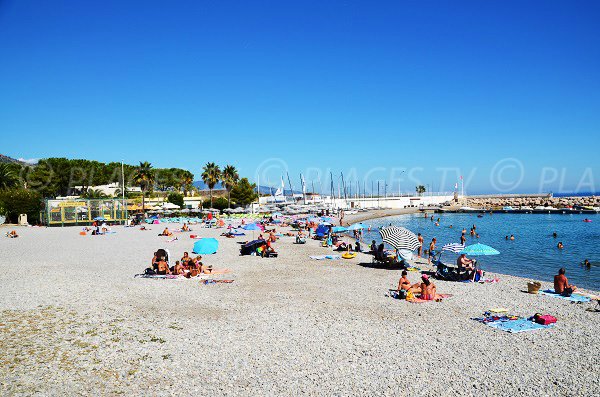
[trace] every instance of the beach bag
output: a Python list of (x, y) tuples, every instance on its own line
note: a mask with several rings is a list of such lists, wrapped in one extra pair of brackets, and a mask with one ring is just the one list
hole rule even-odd
[(474, 281), (476, 282), (480, 281), (483, 275), (483, 271), (481, 270), (476, 270), (475, 273), (474, 277)]
[(541, 283), (539, 282), (528, 282), (527, 285), (528, 289), (528, 293), (533, 294), (537, 294), (539, 291), (541, 287)]
[(397, 298), (400, 299), (406, 299), (407, 297), (407, 291), (402, 289), (398, 291)]
[(146, 268), (144, 274), (149, 275), (154, 275), (157, 273), (151, 268)]
[(406, 295), (405, 299), (408, 300), (412, 300), (416, 297), (414, 297), (414, 293), (412, 291), (408, 291), (406, 294)]
[(557, 322), (557, 320), (554, 316), (548, 315), (542, 315), (536, 314), (534, 317), (534, 321), (539, 324), (543, 325), (547, 325), (552, 324)]

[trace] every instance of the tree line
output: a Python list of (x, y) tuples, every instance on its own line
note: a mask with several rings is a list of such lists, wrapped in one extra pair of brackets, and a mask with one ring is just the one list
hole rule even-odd
[[(125, 193), (129, 198), (132, 194), (126, 188), (134, 185), (142, 190), (142, 205), (145, 209), (145, 200), (148, 194), (156, 191), (171, 192), (170, 196), (179, 202), (184, 201), (177, 196), (187, 196), (194, 188), (194, 174), (187, 170), (176, 168), (154, 168), (150, 162), (141, 162), (137, 165), (122, 164), (116, 162), (104, 163), (90, 160), (58, 158), (41, 159), (36, 165), (13, 163), (0, 163), (0, 214), (6, 214), (11, 222), (20, 213), (26, 213), (34, 220), (38, 219), (42, 199), (61, 196), (78, 195), (88, 198), (106, 198), (100, 191), (94, 191), (91, 187), (108, 184), (118, 183), (121, 187), (125, 179)], [(209, 162), (203, 167), (201, 178), (210, 190), (210, 205), (213, 206), (213, 191), (216, 185), (221, 183), (228, 193), (227, 206), (233, 204), (246, 206), (256, 199), (255, 186), (246, 178), (241, 178), (235, 166), (227, 165), (222, 169), (214, 162)], [(118, 197), (123, 193), (120, 188), (116, 193)], [(219, 206), (224, 206), (221, 201)]]

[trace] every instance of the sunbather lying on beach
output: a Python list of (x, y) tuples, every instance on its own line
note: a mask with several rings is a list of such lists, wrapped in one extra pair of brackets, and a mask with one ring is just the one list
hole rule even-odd
[(13, 230), (7, 233), (6, 234), (7, 237), (11, 238), (15, 238), (19, 237), (19, 236), (16, 231), (17, 230)]

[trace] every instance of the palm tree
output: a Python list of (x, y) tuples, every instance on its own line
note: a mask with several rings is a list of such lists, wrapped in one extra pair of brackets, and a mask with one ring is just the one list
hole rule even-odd
[(82, 196), (85, 198), (90, 199), (103, 199), (108, 197), (102, 190), (89, 188)]
[(142, 211), (145, 211), (145, 196), (146, 192), (154, 186), (155, 178), (155, 174), (152, 168), (151, 163), (147, 162), (140, 162), (134, 177), (135, 183), (139, 186), (142, 191)]
[(210, 193), (210, 203), (211, 209), (213, 204), (213, 199), (212, 192), (214, 187), (221, 179), (221, 171), (218, 165), (212, 162), (208, 162), (203, 168), (203, 172), (201, 176), (204, 183), (209, 187)]
[(0, 189), (4, 189), (9, 188), (16, 186), (18, 182), (18, 178), (14, 170), (10, 167), (8, 163), (0, 163)]
[(228, 200), (229, 208), (231, 208), (231, 189), (238, 183), (239, 179), (239, 175), (237, 169), (231, 165), (226, 165), (222, 173), (222, 177), (223, 183), (228, 193)]
[(183, 174), (182, 181), (182, 185), (184, 196), (187, 196), (189, 191), (191, 190), (193, 186), (194, 178), (193, 174), (190, 172), (186, 172)]
[(419, 195), (423, 195), (421, 194), (425, 193), (426, 189), (424, 185), (419, 185), (417, 186), (416, 187), (416, 191)]

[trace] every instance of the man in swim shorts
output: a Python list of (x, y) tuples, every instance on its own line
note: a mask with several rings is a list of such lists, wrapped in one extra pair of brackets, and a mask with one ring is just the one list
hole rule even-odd
[(567, 277), (565, 275), (566, 271), (565, 267), (558, 270), (558, 275), (554, 276), (554, 287), (555, 293), (560, 294), (564, 296), (570, 296), (575, 290), (576, 292), (577, 287), (569, 284)]

